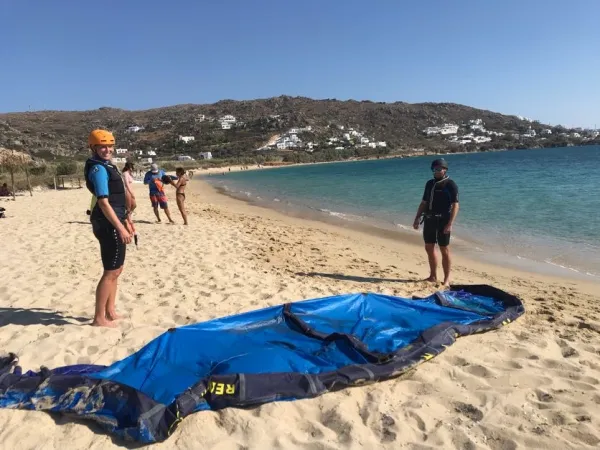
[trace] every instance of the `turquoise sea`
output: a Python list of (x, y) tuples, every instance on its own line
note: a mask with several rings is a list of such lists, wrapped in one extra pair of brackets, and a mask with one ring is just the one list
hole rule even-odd
[[(519, 267), (593, 279), (600, 278), (600, 146), (575, 147), (445, 155), (450, 167), (449, 175), (459, 185), (460, 211), (453, 233), (457, 250)], [(233, 195), (256, 201), (278, 209), (307, 211), (345, 221), (353, 221), (403, 233), (417, 233), (410, 228), (426, 182), (431, 177), (430, 163), (435, 157), (429, 156), (287, 167), (271, 170), (228, 172), (224, 175), (205, 177), (208, 181)]]

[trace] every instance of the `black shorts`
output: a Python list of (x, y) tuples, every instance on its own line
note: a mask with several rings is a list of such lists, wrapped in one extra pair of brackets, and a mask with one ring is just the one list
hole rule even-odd
[(116, 270), (122, 267), (124, 264), (126, 252), (126, 245), (122, 242), (116, 229), (110, 223), (100, 222), (92, 222), (93, 233), (100, 243), (101, 257), (104, 270)]
[(449, 222), (449, 217), (433, 217), (429, 218), (425, 218), (423, 225), (423, 237), (426, 244), (433, 244), (437, 243), (440, 246), (448, 246), (450, 242), (450, 237), (451, 233), (446, 234), (443, 232), (444, 228)]

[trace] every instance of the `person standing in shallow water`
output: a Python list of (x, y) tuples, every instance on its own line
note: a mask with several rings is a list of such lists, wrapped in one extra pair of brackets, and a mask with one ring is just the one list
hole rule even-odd
[(84, 176), (87, 188), (97, 199), (91, 211), (90, 218), (94, 235), (99, 242), (102, 262), (104, 271), (96, 289), (96, 301), (94, 319), (92, 325), (113, 327), (118, 317), (115, 307), (118, 279), (123, 269), (126, 252), (126, 245), (131, 242), (132, 237), (125, 225), (125, 220), (127, 216), (127, 196), (123, 179), (116, 166), (111, 163), (115, 142), (114, 136), (110, 132), (103, 130), (93, 130), (87, 139), (93, 156), (87, 160), (84, 169)]
[(424, 193), (413, 224), (415, 230), (419, 230), (419, 225), (423, 220), (423, 235), (430, 268), (430, 274), (426, 281), (437, 282), (437, 257), (435, 249), (436, 242), (439, 247), (442, 258), (442, 265), (444, 273), (443, 287), (450, 287), (451, 261), (451, 256), (449, 247), (452, 227), (459, 210), (458, 187), (455, 182), (447, 176), (448, 164), (444, 159), (435, 159), (430, 166), (434, 176), (426, 183)]

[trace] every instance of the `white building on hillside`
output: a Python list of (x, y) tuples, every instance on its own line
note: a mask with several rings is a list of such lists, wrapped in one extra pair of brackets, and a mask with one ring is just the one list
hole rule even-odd
[(184, 141), (182, 142), (188, 143), (192, 141), (195, 141), (195, 137), (193, 136), (182, 136), (180, 135), (178, 139), (180, 141)]
[(115, 150), (116, 152), (116, 154), (124, 154), (128, 153), (128, 149), (124, 148), (119, 148)]
[(202, 159), (209, 160), (213, 158), (212, 153), (210, 152), (203, 152), (199, 153), (199, 155)]
[(221, 122), (236, 123), (236, 118), (232, 115), (224, 115), (224, 116), (220, 118), (220, 120)]
[(458, 125), (450, 124), (445, 124), (441, 127), (429, 127), (423, 130), (425, 134), (430, 135), (443, 134), (441, 135), (456, 134), (458, 131)]
[(228, 122), (221, 121), (221, 128), (224, 130), (228, 130), (232, 128), (232, 123)]

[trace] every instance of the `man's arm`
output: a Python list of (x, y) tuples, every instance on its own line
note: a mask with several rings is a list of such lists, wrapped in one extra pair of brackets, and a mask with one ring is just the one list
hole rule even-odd
[(148, 185), (151, 179), (151, 172), (146, 172), (145, 176), (144, 177), (143, 183), (144, 185)]
[(423, 199), (419, 205), (413, 224), (413, 229), (417, 229), (419, 228), (420, 220), (422, 215), (425, 211), (428, 205), (428, 202), (424, 200)]
[(452, 203), (451, 207), (450, 218), (448, 224), (451, 226), (456, 218), (457, 215), (459, 211), (459, 203), (457, 202), (453, 203)]
[(451, 187), (451, 205), (450, 216), (449, 220), (447, 224), (444, 228), (444, 233), (450, 233), (452, 229), (453, 222), (454, 222), (459, 211), (458, 187), (455, 183), (451, 181), (452, 182)]

